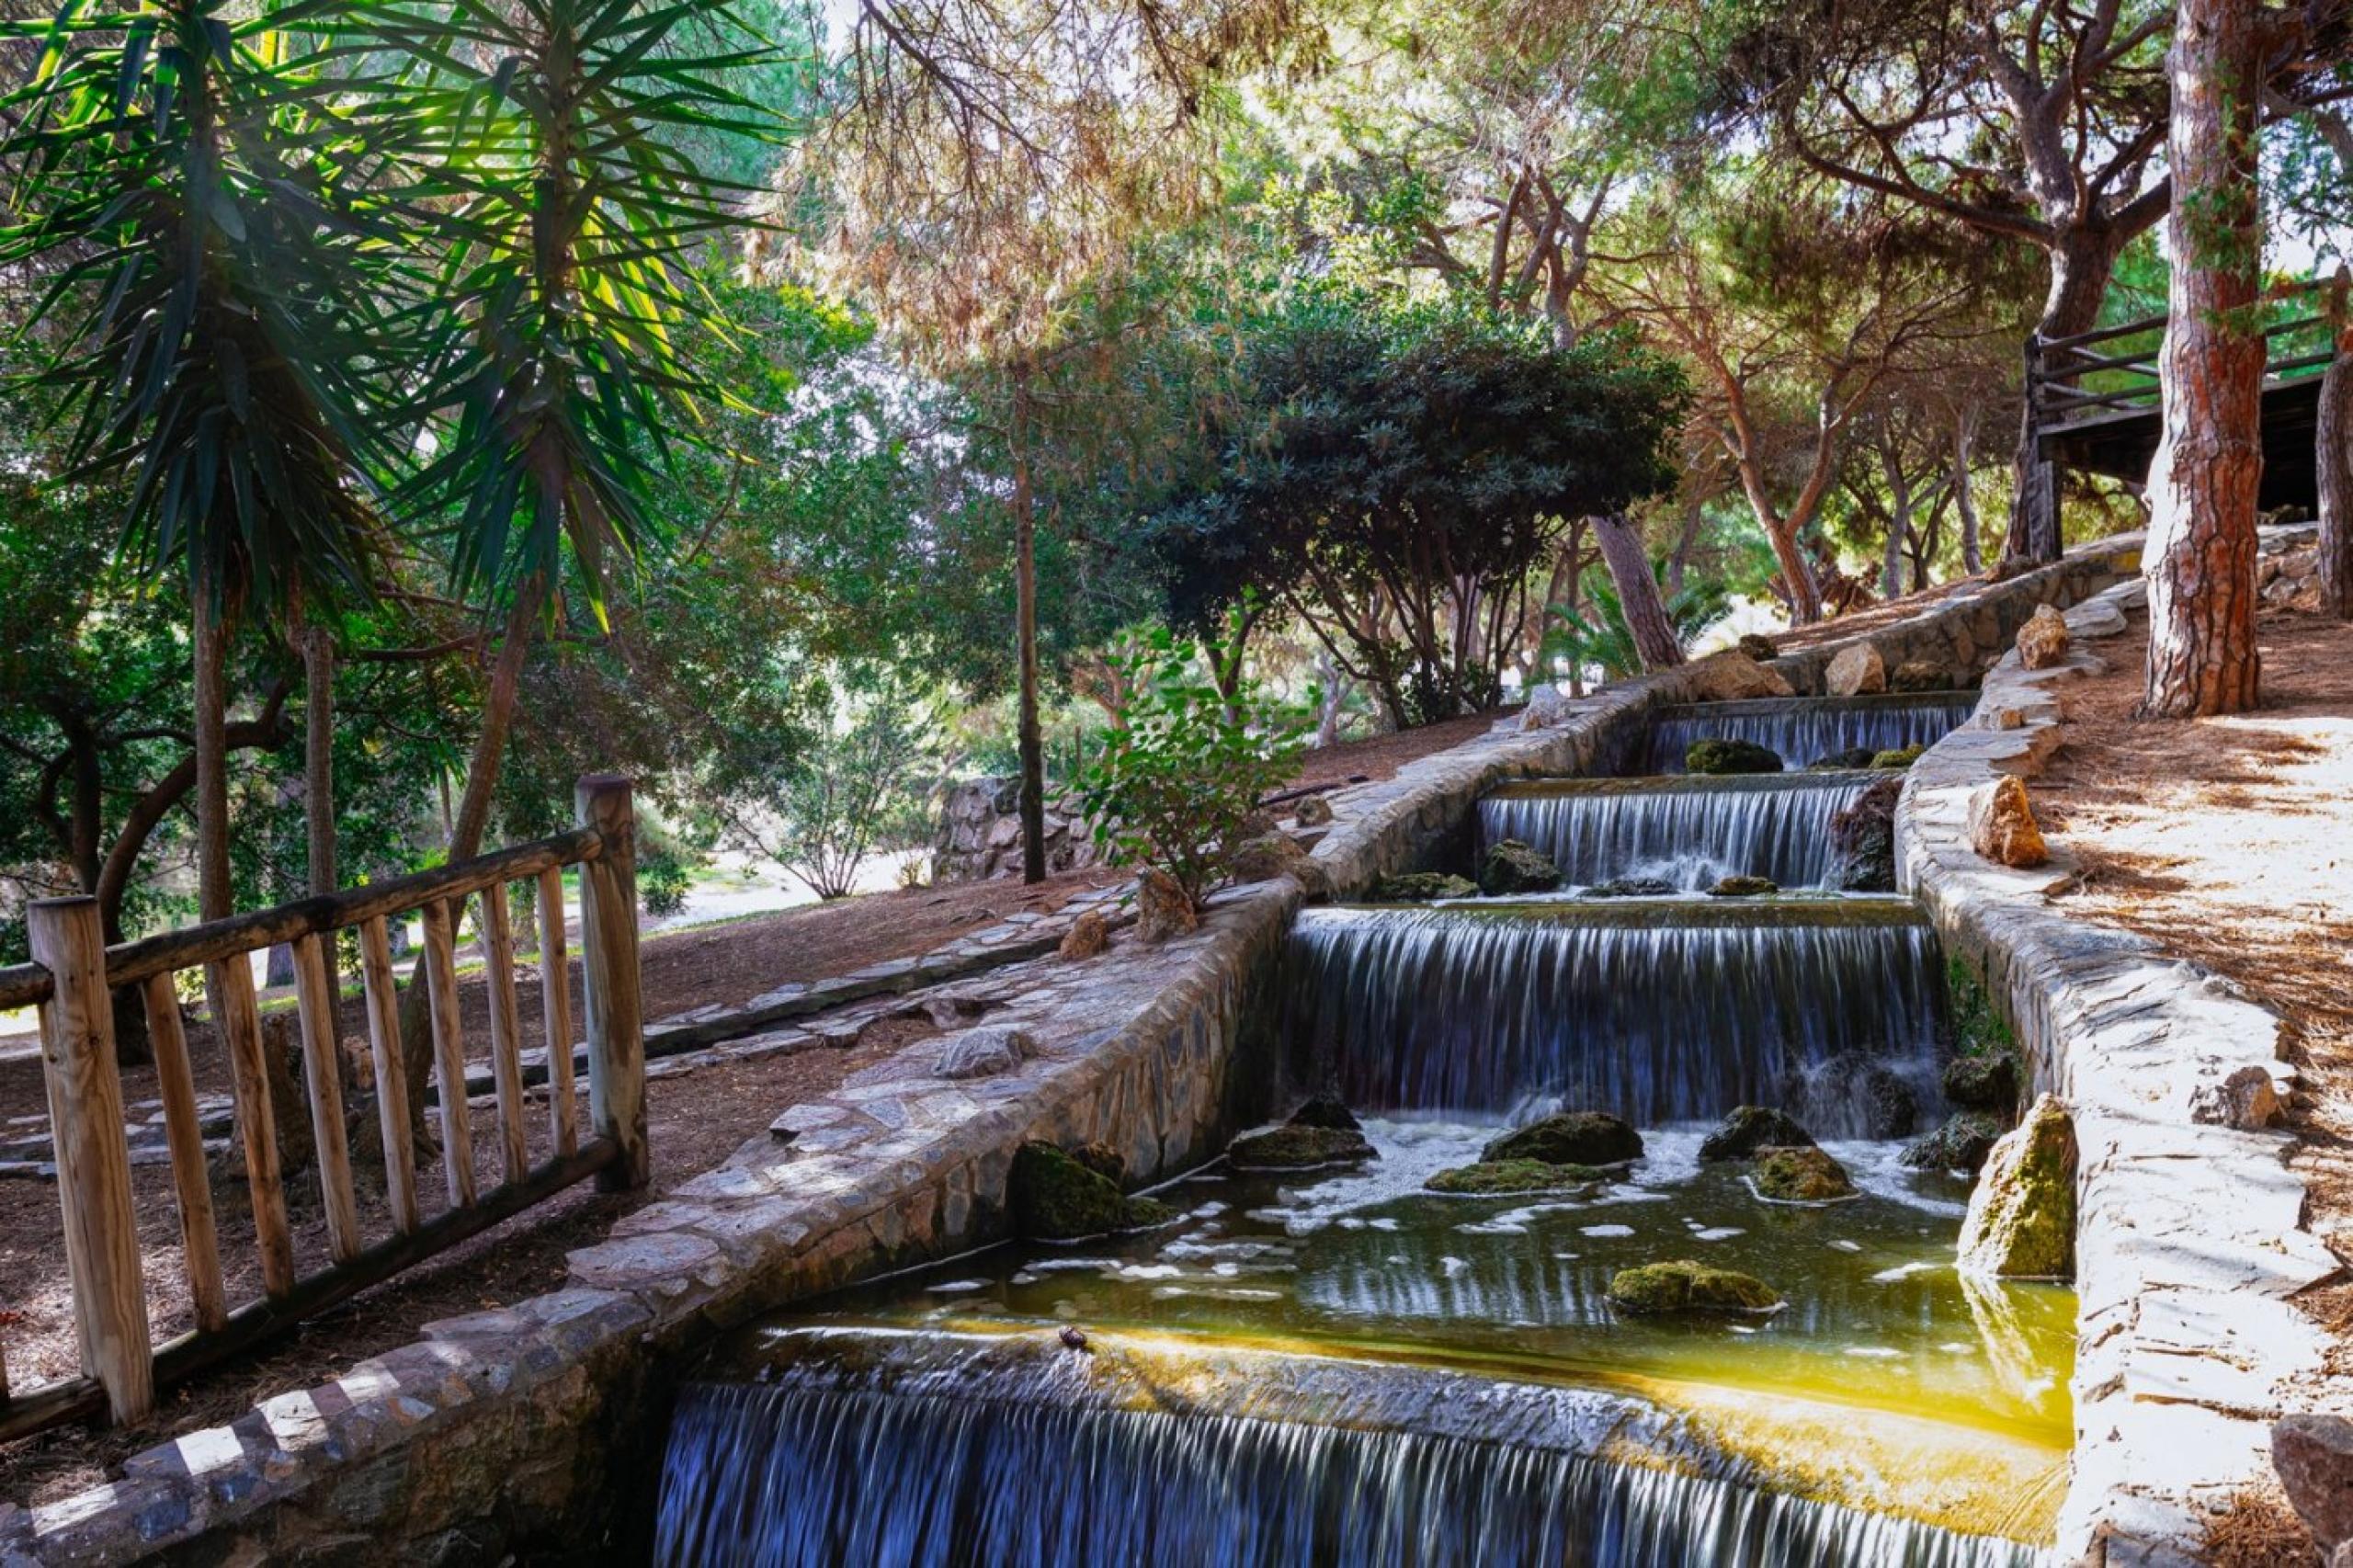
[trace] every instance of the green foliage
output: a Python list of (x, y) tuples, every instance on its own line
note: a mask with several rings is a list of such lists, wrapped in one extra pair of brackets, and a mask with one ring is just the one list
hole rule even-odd
[(671, 917), (684, 912), (694, 873), (703, 858), (657, 822), (650, 819), (641, 824), (637, 862), (639, 904), (647, 915), (657, 918)]
[(1994, 1003), (1979, 973), (1961, 959), (1949, 957), (1946, 967), (1947, 990), (1954, 1035), (1954, 1054), (1963, 1056), (1988, 1056), (2018, 1052), (2017, 1036)]
[[(1595, 574), (1585, 585), (1585, 609), (1555, 605), (1546, 608), (1549, 625), (1540, 644), (1535, 667), (1548, 673), (1564, 663), (1571, 670), (1598, 670), (1606, 681), (1640, 674), (1643, 667), (1624, 616), (1621, 600), (1605, 574)], [(1679, 643), (1687, 647), (1727, 611), (1729, 597), (1722, 582), (1711, 579), (1693, 579), (1678, 592), (1663, 597), (1665, 609)]]
[(1195, 653), (1160, 628), (1133, 639), (1108, 657), (1130, 692), (1124, 726), (1107, 734), (1102, 749), (1082, 768), (1074, 791), (1097, 843), (1112, 864), (1143, 864), (1167, 872), (1198, 908), (1243, 837), (1258, 799), (1289, 780), (1311, 723), (1314, 702), (1286, 704), (1268, 697), (1253, 677), (1237, 673), (1229, 690), (1222, 691), (1209, 670), (1240, 668), (1239, 626), (1230, 623), (1225, 635)]

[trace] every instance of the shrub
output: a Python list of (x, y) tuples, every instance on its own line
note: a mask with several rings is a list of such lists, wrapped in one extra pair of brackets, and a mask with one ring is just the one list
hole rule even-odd
[[(1196, 656), (1159, 628), (1108, 655), (1130, 693), (1122, 728), (1110, 732), (1080, 772), (1075, 791), (1098, 847), (1112, 865), (1142, 863), (1169, 873), (1197, 909), (1243, 838), (1258, 799), (1289, 780), (1314, 714), (1313, 696), (1303, 705), (1282, 704), (1241, 671), (1240, 617), (1233, 617), (1223, 636)], [(1223, 691), (1208, 670), (1233, 672)]]
[(637, 862), (639, 903), (646, 915), (665, 919), (681, 913), (685, 907), (693, 869), (688, 857), (670, 842), (649, 835)]

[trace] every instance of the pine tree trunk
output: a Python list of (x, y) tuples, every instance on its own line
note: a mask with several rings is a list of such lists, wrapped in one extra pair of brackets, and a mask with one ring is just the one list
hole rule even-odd
[(2347, 320), (2345, 280), (2341, 272), (2330, 307), (2336, 339), (2334, 359), (2325, 371), (2321, 391), (2315, 449), (2319, 501), (2318, 580), (2321, 613), (2336, 620), (2353, 619), (2353, 324)]
[(1964, 414), (1956, 425), (1951, 478), (1951, 485), (1960, 518), (1963, 571), (1972, 577), (1983, 570), (1980, 538), (1980, 526), (1972, 487), (1972, 452), (1975, 433), (1975, 413)]
[(1038, 631), (1034, 542), (1034, 503), (1029, 462), (1029, 371), (1026, 363), (1017, 368), (1012, 415), (1013, 508), (1017, 537), (1017, 601), (1018, 674), (1019, 812), (1023, 835), (1023, 872), (1025, 883), (1035, 884), (1046, 880), (1042, 744), (1040, 712)]
[(228, 848), (225, 665), (228, 638), (222, 610), (209, 573), (199, 571), (195, 579), (193, 631), (194, 683), (193, 700), (199, 918), (205, 922), (227, 917), (233, 912)]
[(308, 890), (313, 896), (335, 892), (337, 883), (333, 772), (334, 678), (335, 653), (331, 631), (319, 624), (306, 628), (302, 650), (306, 681), (305, 725), (305, 812), (308, 856)]
[(2258, 655), (2255, 636), (2257, 495), (2262, 466), (2260, 392), (2265, 352), (2256, 312), (2259, 258), (2256, 120), (2260, 58), (2259, 9), (2243, 0), (2180, 0), (2168, 64), (2173, 90), (2169, 158), (2177, 196), (2167, 222), (2172, 267), (2168, 325), (2160, 356), (2163, 427), (2148, 485), (2152, 517), (2143, 566), (2149, 586), (2150, 637), (2143, 711), (2146, 716), (2176, 718), (2247, 710), (2258, 700)]
[(1813, 624), (1823, 619), (1820, 589), (1810, 562), (1797, 541), (1796, 529), (1777, 519), (1767, 521), (1766, 530), (1781, 573), (1792, 623), (1801, 626)]
[[(2051, 278), (2043, 313), (2035, 332), (2036, 344), (2075, 335), (2094, 328), (2114, 267), (2120, 242), (2106, 233), (2078, 228), (2063, 232), (2050, 252)], [(2012, 567), (2056, 562), (2063, 551), (2056, 468), (2036, 451), (2033, 385), (2026, 386), (2018, 443), (2014, 460), (2015, 488), (2009, 529), (2004, 551), (2004, 563)], [(2027, 354), (2029, 373), (2040, 368), (2032, 343)]]
[(1673, 667), (1685, 663), (1680, 642), (1653, 575), (1639, 531), (1628, 517), (1619, 515), (1594, 518), (1597, 539), (1637, 653), (1645, 671)]

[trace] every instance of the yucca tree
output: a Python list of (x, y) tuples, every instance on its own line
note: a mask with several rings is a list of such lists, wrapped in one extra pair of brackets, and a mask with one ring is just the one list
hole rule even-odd
[(255, 14), (211, 0), (163, 0), (120, 8), (70, 0), (48, 21), (0, 24), (0, 37), (38, 60), (28, 81), (0, 102), (6, 174), (0, 264), (35, 290), (19, 328), (42, 399), (59, 414), (63, 477), (130, 476), (122, 551), (139, 567), (185, 573), (193, 621), (199, 906), (205, 919), (230, 913), (222, 665), (240, 616), (280, 617), (308, 599), (368, 590), (381, 529), (362, 477), (383, 462), (388, 438), (370, 379), (398, 359), (402, 252), (381, 199), (376, 135), (325, 68), (338, 56), (330, 49), (290, 47), (285, 31), (325, 14), (316, 6)]
[[(695, 153), (718, 133), (770, 138), (775, 119), (731, 87), (731, 78), (770, 59), (726, 6), (615, 0), (454, 0), (444, 8), (359, 6), (354, 21), (407, 59), (401, 102), (424, 131), (415, 201), (441, 212), (448, 239), (435, 289), (451, 331), (446, 367), (424, 397), (440, 415), (431, 440), (436, 455), (404, 497), (445, 529), (454, 586), (505, 622), (448, 851), (453, 860), (477, 853), (486, 828), (527, 653), (535, 636), (574, 595), (601, 620), (611, 580), (660, 541), (671, 447), (698, 422), (697, 401), (723, 397), (683, 354), (678, 329), (705, 312), (692, 264), (715, 235), (744, 222), (738, 211), (751, 193), (704, 169)], [(403, 1017), (413, 1081), (421, 1081), (430, 1053), (415, 986)]]

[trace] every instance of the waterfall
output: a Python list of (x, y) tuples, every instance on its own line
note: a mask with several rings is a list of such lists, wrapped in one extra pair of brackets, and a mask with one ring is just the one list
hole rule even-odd
[(1703, 889), (1727, 874), (1763, 875), (1787, 889), (1825, 886), (1834, 869), (1828, 830), (1831, 816), (1850, 805), (1885, 774), (1843, 772), (1738, 777), (1546, 780), (1506, 786), (1487, 795), (1479, 805), (1483, 843), (1517, 838), (1548, 854), (1572, 886), (1586, 886), (1630, 875), (1659, 877), (1685, 890)]
[(1733, 701), (1662, 708), (1654, 715), (1646, 743), (1637, 740), (1630, 773), (1649, 775), (1682, 773), (1688, 746), (1703, 738), (1739, 739), (1764, 745), (1781, 756), (1787, 768), (1798, 769), (1838, 752), (1866, 747), (1875, 751), (1931, 744), (1959, 725), (1975, 706), (1975, 692), (1928, 695), (1888, 694), (1840, 699), (1791, 698)]
[(1639, 901), (1305, 910), (1289, 943), (1285, 1031), (1296, 1082), (1332, 1085), (1348, 1103), (1370, 1110), (1496, 1112), (1550, 1097), (1648, 1124), (1719, 1116), (1743, 1103), (1776, 1103), (1800, 1115), (1819, 1137), (1871, 1134), (1858, 1063), (1901, 1073), (1925, 1105), (1935, 1103), (1927, 1071), (1943, 1006), (1933, 932), (1914, 904), (1893, 900), (1822, 899), (1764, 902)]
[(938, 1392), (733, 1383), (689, 1387), (674, 1423), (660, 1496), (654, 1562), (672, 1568), (860, 1564), (1526, 1564), (1549, 1568), (2026, 1568), (2043, 1560), (2036, 1548), (1757, 1489), (1737, 1480), (1478, 1437), (1071, 1403), (1066, 1396), (1016, 1400)]

